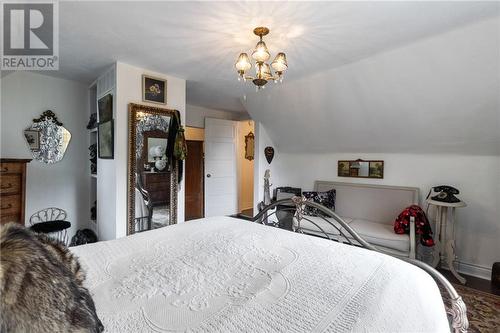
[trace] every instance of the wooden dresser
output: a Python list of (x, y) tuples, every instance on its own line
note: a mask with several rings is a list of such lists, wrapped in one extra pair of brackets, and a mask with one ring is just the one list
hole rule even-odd
[(0, 220), (1, 224), (12, 222), (16, 222), (24, 225), (25, 221), (25, 208), (26, 186), (26, 165), (32, 160), (28, 159), (10, 159), (2, 158), (0, 161)]
[(143, 180), (143, 185), (145, 190), (149, 192), (153, 206), (168, 205), (170, 201), (170, 174), (167, 172), (142, 172)]

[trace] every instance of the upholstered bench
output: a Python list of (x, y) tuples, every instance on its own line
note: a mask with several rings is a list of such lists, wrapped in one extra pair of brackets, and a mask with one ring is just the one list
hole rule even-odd
[[(412, 217), (411, 221), (410, 234), (396, 234), (393, 227), (395, 219), (405, 207), (419, 203), (419, 189), (412, 187), (390, 186), (321, 181), (315, 181), (315, 191), (324, 192), (332, 189), (336, 190), (335, 212), (340, 215), (347, 224), (369, 243), (394, 255), (415, 258), (416, 250), (416, 243), (415, 224)], [(317, 226), (321, 227), (331, 238), (342, 241), (342, 235), (349, 235), (332, 219), (327, 219), (337, 227), (334, 227), (320, 217), (304, 215), (304, 219), (301, 222), (301, 227), (308, 233), (320, 236), (324, 236)]]

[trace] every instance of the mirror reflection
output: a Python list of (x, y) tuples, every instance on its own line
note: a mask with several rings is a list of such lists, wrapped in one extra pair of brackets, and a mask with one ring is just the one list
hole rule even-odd
[(33, 120), (33, 124), (26, 128), (24, 132), (25, 139), (34, 159), (44, 163), (51, 164), (56, 163), (62, 160), (72, 137), (70, 133), (57, 118), (51, 110), (47, 110), (38, 118)]

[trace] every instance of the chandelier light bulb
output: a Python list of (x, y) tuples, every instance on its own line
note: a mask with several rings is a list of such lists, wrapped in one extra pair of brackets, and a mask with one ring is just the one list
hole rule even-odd
[(257, 44), (253, 53), (252, 54), (252, 58), (256, 60), (258, 62), (264, 62), (270, 59), (270, 54), (264, 41), (260, 40)]
[(251, 64), (248, 55), (245, 53), (241, 53), (238, 58), (236, 63), (235, 64), (236, 69), (241, 73), (242, 71), (243, 73), (245, 72), (251, 68)]
[(288, 67), (285, 53), (281, 52), (277, 54), (274, 60), (271, 65), (273, 69), (277, 72), (282, 72), (286, 71)]

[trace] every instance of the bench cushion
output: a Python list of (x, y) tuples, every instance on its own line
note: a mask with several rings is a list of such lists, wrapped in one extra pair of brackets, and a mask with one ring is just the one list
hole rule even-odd
[[(340, 232), (321, 217), (304, 215), (301, 221), (301, 227), (306, 230), (313, 231), (321, 233), (320, 229), (312, 223), (310, 221), (314, 222), (320, 227), (327, 233), (331, 235), (340, 235)], [(332, 218), (326, 218), (330, 223), (334, 224), (337, 228), (341, 229), (340, 224)], [(354, 219), (343, 217), (341, 218), (348, 224)]]
[(392, 224), (387, 224), (377, 223), (367, 220), (359, 219), (355, 219), (348, 224), (363, 238), (370, 244), (382, 246), (387, 248), (394, 249), (399, 251), (408, 252), (410, 247), (410, 239), (408, 234), (395, 234)]

